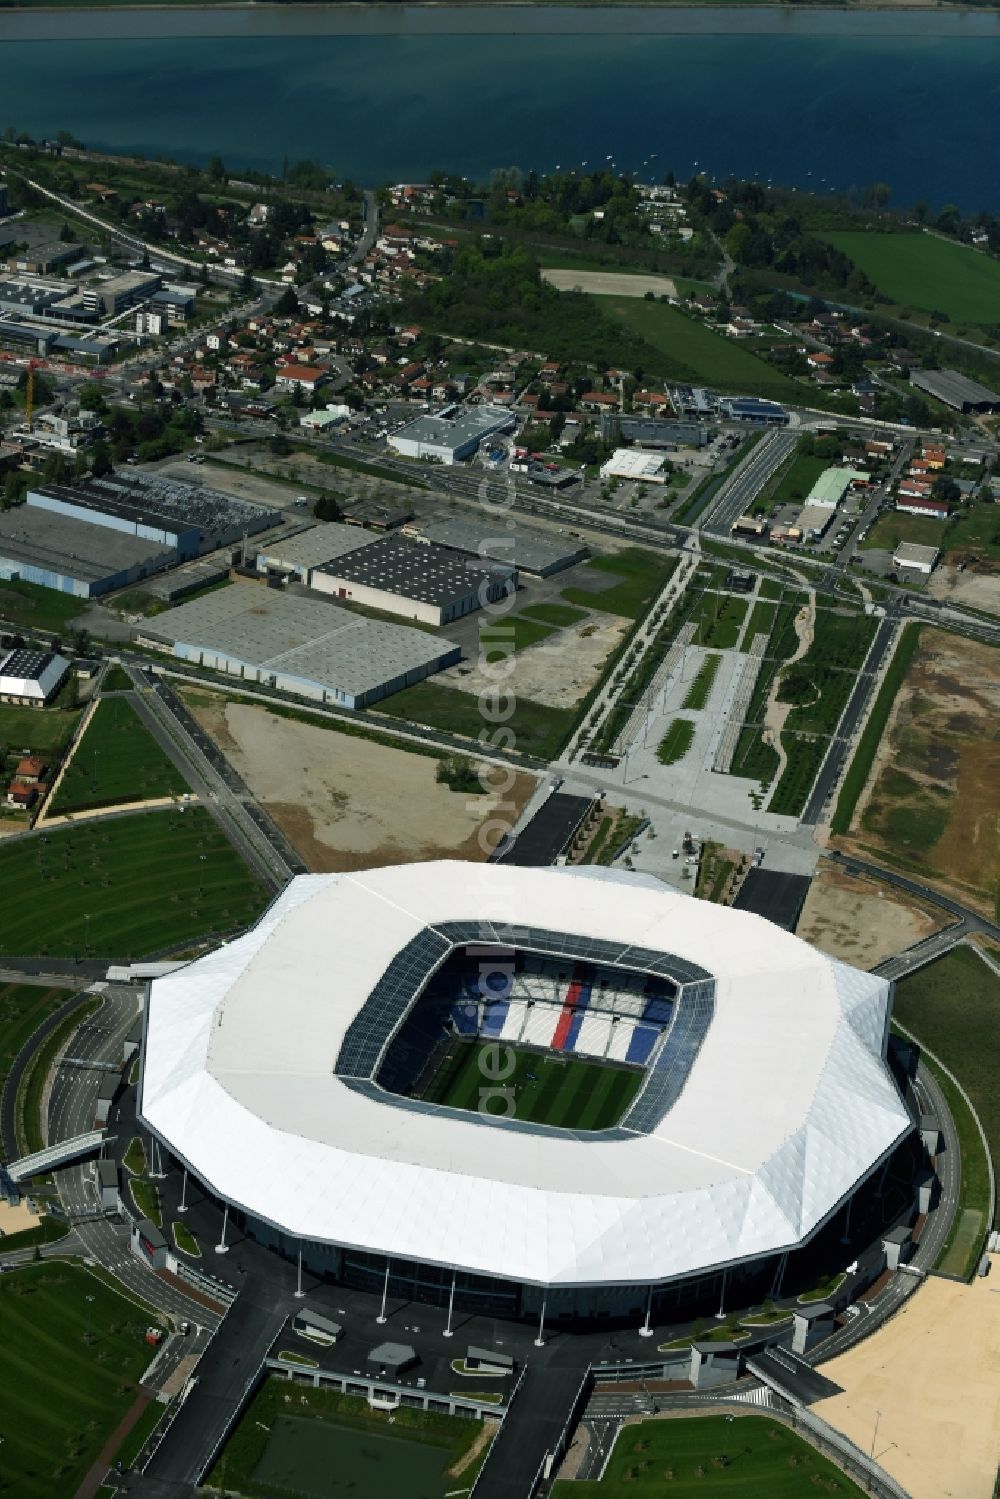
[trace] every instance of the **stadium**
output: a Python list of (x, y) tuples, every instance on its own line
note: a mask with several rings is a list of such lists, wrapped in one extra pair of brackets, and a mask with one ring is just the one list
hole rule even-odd
[(510, 1318), (539, 1318), (571, 1327), (601, 1318), (670, 1320), (722, 1291), (745, 1300), (812, 1274), (818, 1246), (838, 1242), (846, 1223), (880, 1222), (883, 1182), (914, 1127), (886, 1062), (892, 986), (830, 958), (759, 917), (683, 896), (649, 876), (586, 868), (535, 869), (443, 862), (296, 878), (245, 936), (151, 984), (146, 1010), (138, 1115), (146, 1128), (254, 1240), (340, 1284)]

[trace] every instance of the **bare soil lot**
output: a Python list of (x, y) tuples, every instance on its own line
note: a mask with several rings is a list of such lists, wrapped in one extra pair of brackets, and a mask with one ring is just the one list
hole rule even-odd
[(1000, 567), (986, 562), (978, 562), (959, 572), (955, 565), (944, 561), (931, 576), (929, 588), (930, 595), (961, 605), (995, 614), (1000, 614)]
[[(186, 695), (194, 715), (223, 748), (247, 784), (314, 872), (342, 871), (439, 858), (482, 860), (487, 856), (477, 835), (493, 814), (500, 797), (456, 792), (436, 782), (437, 759), (273, 714), (263, 708), (202, 693)], [(536, 784), (531, 775), (520, 772), (504, 801), (514, 804), (496, 814), (513, 823)]]
[(541, 273), (543, 279), (560, 291), (579, 289), (592, 295), (604, 295), (634, 297), (643, 297), (650, 292), (657, 296), (677, 297), (676, 284), (669, 278), (663, 276), (569, 269), (558, 269), (546, 268)]
[(571, 708), (582, 699), (600, 677), (609, 654), (617, 647), (633, 621), (613, 615), (595, 615), (585, 622), (561, 630), (550, 638), (509, 657), (492, 671), (469, 659), (434, 676), (434, 685), (455, 688), (474, 694), (500, 686), (517, 697), (557, 708)]
[(851, 876), (834, 866), (821, 863), (807, 895), (796, 931), (797, 935), (829, 955), (867, 970), (938, 930), (942, 923), (930, 907), (887, 888), (881, 894), (875, 882)]
[(900, 690), (868, 784), (859, 803), (858, 831), (849, 837), (831, 840), (846, 851), (866, 852), (942, 886), (990, 916), (994, 912), (1000, 876), (1000, 650), (930, 629), (922, 630), (920, 646)]
[[(1000, 1364), (1000, 1296), (995, 1292), (996, 1259), (990, 1276), (968, 1286), (930, 1277), (885, 1326), (848, 1352), (823, 1365), (823, 1373), (843, 1387), (843, 1393), (818, 1403), (816, 1413), (852, 1439), (863, 1451), (870, 1451), (875, 1436), (874, 1458), (916, 1499), (990, 1499), (994, 1491), (1000, 1440), (1000, 1404), (996, 1395)], [(875, 1437), (876, 1412), (880, 1413)]]

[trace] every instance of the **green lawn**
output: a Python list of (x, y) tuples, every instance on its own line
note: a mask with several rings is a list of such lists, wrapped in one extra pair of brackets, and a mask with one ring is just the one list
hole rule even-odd
[(584, 566), (598, 573), (611, 575), (612, 581), (600, 592), (573, 586), (562, 589), (562, 597), (572, 604), (636, 619), (640, 619), (671, 576), (677, 564), (675, 558), (666, 558), (639, 548), (628, 548), (616, 554), (590, 558)]
[(0, 710), (0, 751), (19, 754), (24, 750), (44, 755), (59, 755), (71, 736), (80, 716), (79, 712), (54, 708), (36, 709), (1, 705)]
[[(378, 712), (477, 740), (480, 732), (495, 733), (493, 722), (485, 716), (483, 705), (478, 697), (460, 690), (447, 688), (425, 681), (403, 690), (378, 705)], [(548, 761), (555, 758), (569, 733), (575, 718), (574, 710), (554, 708), (517, 697), (513, 716), (504, 722), (514, 735), (513, 747), (520, 752)]]
[(912, 623), (905, 626), (887, 669), (857, 745), (853, 758), (843, 780), (831, 824), (831, 833), (844, 834), (850, 830), (858, 800), (867, 781), (894, 702), (919, 644), (920, 627)]
[(894, 1016), (947, 1065), (966, 1089), (982, 1123), (994, 1162), (1000, 1166), (1000, 1095), (996, 1082), (1000, 1067), (1000, 979), (972, 950), (959, 946), (929, 966), (897, 982), (894, 1003)]
[(776, 751), (762, 740), (763, 715), (775, 676), (785, 660), (795, 652), (798, 642), (794, 621), (798, 606), (794, 601), (777, 604), (763, 663), (757, 677), (731, 767), (732, 774), (766, 782), (771, 780), (779, 763)]
[(945, 312), (953, 321), (992, 325), (997, 323), (1000, 304), (1000, 262), (975, 250), (923, 233), (889, 233), (858, 231), (831, 232), (822, 236), (846, 254), (883, 293), (902, 306)]
[(101, 681), (101, 693), (107, 693), (133, 690), (133, 684), (128, 674), (121, 665), (114, 663), (106, 671)]
[(483, 622), (480, 631), (480, 648), (490, 662), (506, 659), (510, 655), (543, 641), (554, 633), (554, 627), (520, 616), (508, 615)]
[(661, 764), (670, 765), (682, 759), (689, 750), (694, 738), (695, 726), (689, 719), (674, 719), (658, 745), (657, 758)]
[(711, 692), (721, 659), (720, 655), (707, 655), (703, 661), (689, 687), (682, 704), (685, 709), (699, 710), (705, 707)]
[(162, 1213), (159, 1192), (154, 1183), (140, 1178), (133, 1178), (130, 1184), (130, 1191), (135, 1207), (140, 1214), (158, 1227), (162, 1227)]
[[(4, 892), (4, 919), (0, 927), (0, 953), (81, 957), (88, 953), (101, 958), (137, 958), (182, 942), (193, 942), (212, 933), (243, 928), (257, 918), (267, 901), (265, 891), (203, 809), (191, 808), (184, 812), (171, 811), (114, 818), (0, 845), (0, 887)], [(45, 909), (46, 922), (39, 924), (39, 908)]]
[(950, 522), (944, 533), (942, 548), (946, 553), (961, 552), (1000, 562), (1000, 510), (993, 502), (983, 501), (959, 512), (959, 518)]
[(781, 506), (804, 501), (818, 478), (830, 465), (830, 459), (796, 452), (784, 470), (775, 489), (766, 502), (759, 498), (754, 507), (758, 508), (765, 502), (769, 514)]
[(559, 1481), (553, 1486), (553, 1499), (577, 1499), (588, 1494), (597, 1499), (655, 1499), (668, 1494), (674, 1499), (700, 1499), (704, 1495), (743, 1496), (747, 1499), (802, 1499), (815, 1492), (840, 1495), (842, 1499), (861, 1499), (861, 1490), (827, 1459), (779, 1422), (759, 1415), (730, 1417), (713, 1415), (632, 1424), (621, 1429), (602, 1481)]
[(88, 607), (88, 601), (30, 583), (2, 581), (0, 585), (0, 622), (31, 629), (59, 632)]
[(745, 599), (710, 591), (705, 591), (687, 617), (698, 621), (698, 627), (693, 638), (693, 644), (722, 649), (730, 649), (736, 645), (747, 611), (748, 605)]
[(349, 1493), (367, 1499), (441, 1499), (448, 1492), (469, 1490), (486, 1456), (465, 1457), (483, 1429), (478, 1421), (400, 1407), (391, 1416), (371, 1410), (365, 1400), (330, 1390), (294, 1388), (294, 1418), (289, 1418), (287, 1409), (291, 1387), (283, 1378), (271, 1377), (260, 1388), (209, 1476), (211, 1485), (256, 1499), (278, 1499), (285, 1494), (317, 1499)]
[[(539, 1054), (494, 1042), (456, 1042), (421, 1096), (429, 1101), (460, 1109), (484, 1112), (568, 1129), (599, 1130), (616, 1126), (631, 1102), (644, 1076), (640, 1071), (558, 1054)], [(553, 1028), (558, 1019), (553, 1011)]]
[(17, 1054), (46, 1017), (68, 999), (72, 991), (27, 985), (1, 984), (0, 989), (0, 1087)]
[(521, 611), (521, 616), (541, 621), (559, 627), (567, 627), (579, 622), (587, 617), (587, 611), (570, 605), (553, 603), (540, 603), (524, 607)]
[(51, 813), (58, 814), (181, 794), (189, 789), (183, 777), (142, 723), (131, 703), (125, 698), (111, 697), (100, 700), (71, 760), (50, 808)]
[(153, 1352), (142, 1339), (150, 1316), (83, 1268), (61, 1262), (32, 1265), (0, 1278), (0, 1433), (3, 1437), (2, 1455), (3, 1491), (20, 1499), (69, 1499), (138, 1394), (137, 1383)]
[(175, 1244), (178, 1250), (191, 1257), (201, 1257), (201, 1252), (197, 1239), (185, 1223), (180, 1220), (175, 1220), (172, 1225), (172, 1230)]
[(902, 541), (941, 548), (947, 527), (947, 522), (926, 517), (893, 511), (880, 516), (861, 544), (861, 550), (883, 549), (892, 552)]
[(753, 353), (746, 345), (714, 332), (702, 322), (667, 304), (632, 298), (601, 297), (600, 307), (617, 318), (629, 331), (646, 339), (664, 357), (659, 372), (674, 378), (703, 383), (725, 391), (750, 393), (778, 400), (803, 400), (803, 386)]

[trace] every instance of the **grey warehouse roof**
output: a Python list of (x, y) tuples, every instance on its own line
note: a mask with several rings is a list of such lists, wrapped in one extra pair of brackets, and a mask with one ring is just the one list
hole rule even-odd
[(367, 619), (325, 600), (275, 592), (257, 584), (234, 584), (156, 616), (142, 625), (142, 636), (217, 652), (256, 667), (263, 667), (359, 695), (403, 673), (431, 664), (458, 647), (452, 642), (406, 626)]
[(261, 554), (267, 562), (276, 566), (311, 569), (378, 541), (377, 536), (358, 527), (332, 522), (317, 525), (292, 536), (278, 538), (261, 548)]
[(960, 407), (964, 405), (987, 405), (1000, 407), (1000, 394), (984, 385), (953, 370), (913, 370), (910, 375), (911, 383), (948, 404)]
[(85, 582), (95, 582), (126, 569), (167, 557), (163, 545), (59, 514), (25, 505), (0, 514), (0, 555), (14, 562), (46, 569)]
[(482, 405), (445, 408), (442, 413), (419, 416), (402, 428), (396, 436), (429, 445), (457, 448), (467, 442), (484, 436), (513, 421), (511, 412), (503, 408)]
[(532, 572), (544, 571), (569, 565), (587, 550), (578, 543), (566, 544), (554, 538), (521, 530), (509, 531), (506, 525), (483, 525), (462, 517), (435, 517), (421, 529), (428, 541), (453, 549), (466, 551), (480, 558), (490, 558)]
[(75, 486), (43, 485), (33, 486), (34, 491), (101, 514), (111, 515), (166, 530), (199, 529), (208, 533), (243, 527), (251, 531), (260, 530), (277, 519), (277, 512), (207, 487), (135, 473), (127, 477), (111, 476)]
[(477, 557), (445, 547), (417, 542), (394, 535), (379, 538), (369, 546), (317, 569), (337, 579), (352, 582), (418, 601), (442, 606), (466, 598), (477, 589), (483, 580), (497, 576), (497, 564), (487, 564)]

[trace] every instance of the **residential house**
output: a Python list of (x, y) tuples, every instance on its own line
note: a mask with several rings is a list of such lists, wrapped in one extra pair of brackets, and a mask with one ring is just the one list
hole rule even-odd
[(288, 363), (276, 368), (275, 383), (277, 389), (284, 391), (299, 389), (308, 392), (318, 389), (330, 376), (327, 367), (316, 365), (306, 365), (295, 363)]

